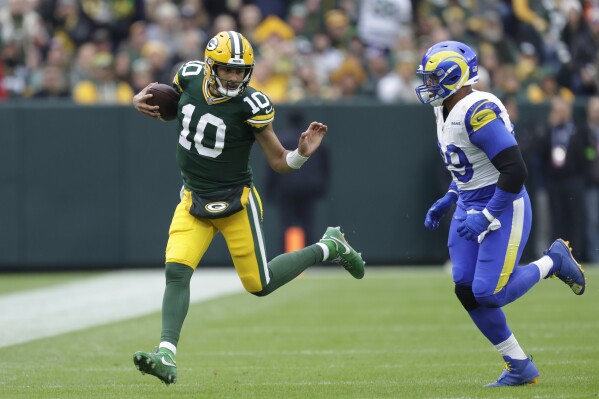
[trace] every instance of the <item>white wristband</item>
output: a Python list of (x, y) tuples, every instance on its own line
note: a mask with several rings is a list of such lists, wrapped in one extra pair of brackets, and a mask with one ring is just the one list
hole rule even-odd
[(493, 222), (494, 219), (495, 221), (495, 217), (492, 215), (490, 213), (485, 207), (482, 211), (482, 212), (489, 222)]
[(299, 154), (298, 149), (293, 150), (295, 151), (291, 151), (287, 153), (286, 157), (286, 161), (289, 167), (293, 169), (298, 169), (307, 161), (309, 157), (305, 157)]

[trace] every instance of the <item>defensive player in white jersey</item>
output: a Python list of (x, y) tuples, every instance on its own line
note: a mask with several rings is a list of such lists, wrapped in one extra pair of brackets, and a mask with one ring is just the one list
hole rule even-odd
[(509, 386), (536, 383), (540, 372), (522, 349), (508, 326), (501, 307), (519, 298), (544, 277), (554, 276), (565, 282), (577, 296), (585, 291), (585, 276), (583, 270), (573, 257), (567, 241), (558, 238), (539, 260), (524, 266), (517, 266), (530, 233), (532, 218), (531, 204), (524, 184), (527, 172), (506, 108), (497, 97), (490, 93), (473, 90), (472, 85), (478, 81), (476, 53), (461, 42), (445, 41), (432, 46), (424, 55), (416, 73), (422, 77), (423, 84), (415, 89), (421, 103), (433, 105), (436, 118), (438, 145), (443, 159), (452, 176), (452, 182), (445, 196), (434, 203), (427, 213), (424, 225), (429, 229), (437, 228), (442, 217), (457, 203), (450, 227), (448, 244), (456, 295), (478, 328), (503, 356), (505, 368), (498, 380), (485, 386)]

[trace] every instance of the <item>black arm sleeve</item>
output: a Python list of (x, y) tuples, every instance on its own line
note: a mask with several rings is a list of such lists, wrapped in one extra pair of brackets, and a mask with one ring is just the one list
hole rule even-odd
[(519, 193), (528, 175), (527, 169), (518, 146), (516, 145), (507, 148), (496, 155), (491, 161), (500, 174), (497, 184), (497, 187), (507, 192), (514, 193)]

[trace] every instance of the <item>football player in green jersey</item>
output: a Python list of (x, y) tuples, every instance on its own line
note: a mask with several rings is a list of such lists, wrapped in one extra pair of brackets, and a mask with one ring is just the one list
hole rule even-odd
[[(166, 251), (166, 285), (163, 298), (161, 342), (155, 352), (135, 352), (134, 363), (141, 372), (154, 375), (166, 384), (175, 383), (177, 376), (175, 356), (181, 329), (189, 307), (191, 276), (216, 234), (222, 233), (226, 241), (236, 270), (245, 290), (257, 296), (265, 296), (292, 280), (310, 266), (323, 261), (331, 261), (341, 264), (354, 278), (361, 279), (364, 274), (364, 260), (345, 240), (339, 228), (329, 227), (319, 242), (298, 251), (279, 255), (267, 263), (262, 228), (262, 202), (253, 184), (249, 158), (251, 147), (257, 141), (271, 167), (277, 172), (284, 173), (300, 168), (318, 148), (327, 130), (327, 125), (313, 121), (299, 137), (298, 149), (288, 151), (282, 146), (273, 129), (274, 107), (266, 95), (249, 86), (254, 64), (254, 54), (249, 41), (236, 31), (225, 31), (219, 33), (208, 42), (205, 52), (205, 62), (191, 61), (181, 66), (173, 81), (173, 86), (180, 95), (178, 106), (178, 138), (177, 159), (183, 182), (181, 201), (176, 209), (171, 223)], [(138, 111), (153, 118), (160, 118), (159, 107), (147, 104), (150, 84), (134, 97), (133, 104)]]

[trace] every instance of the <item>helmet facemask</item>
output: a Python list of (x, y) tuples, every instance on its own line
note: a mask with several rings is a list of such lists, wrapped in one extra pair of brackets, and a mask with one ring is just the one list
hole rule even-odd
[[(235, 97), (243, 93), (246, 89), (249, 83), (253, 70), (253, 65), (245, 66), (238, 66), (230, 64), (213, 63), (213, 65), (210, 69), (209, 82), (222, 96), (230, 98)], [(218, 69), (222, 67), (240, 69), (244, 70), (244, 73), (242, 81), (232, 80), (227, 80), (223, 79), (218, 76)], [(232, 83), (238, 85), (234, 90), (228, 86)]]

